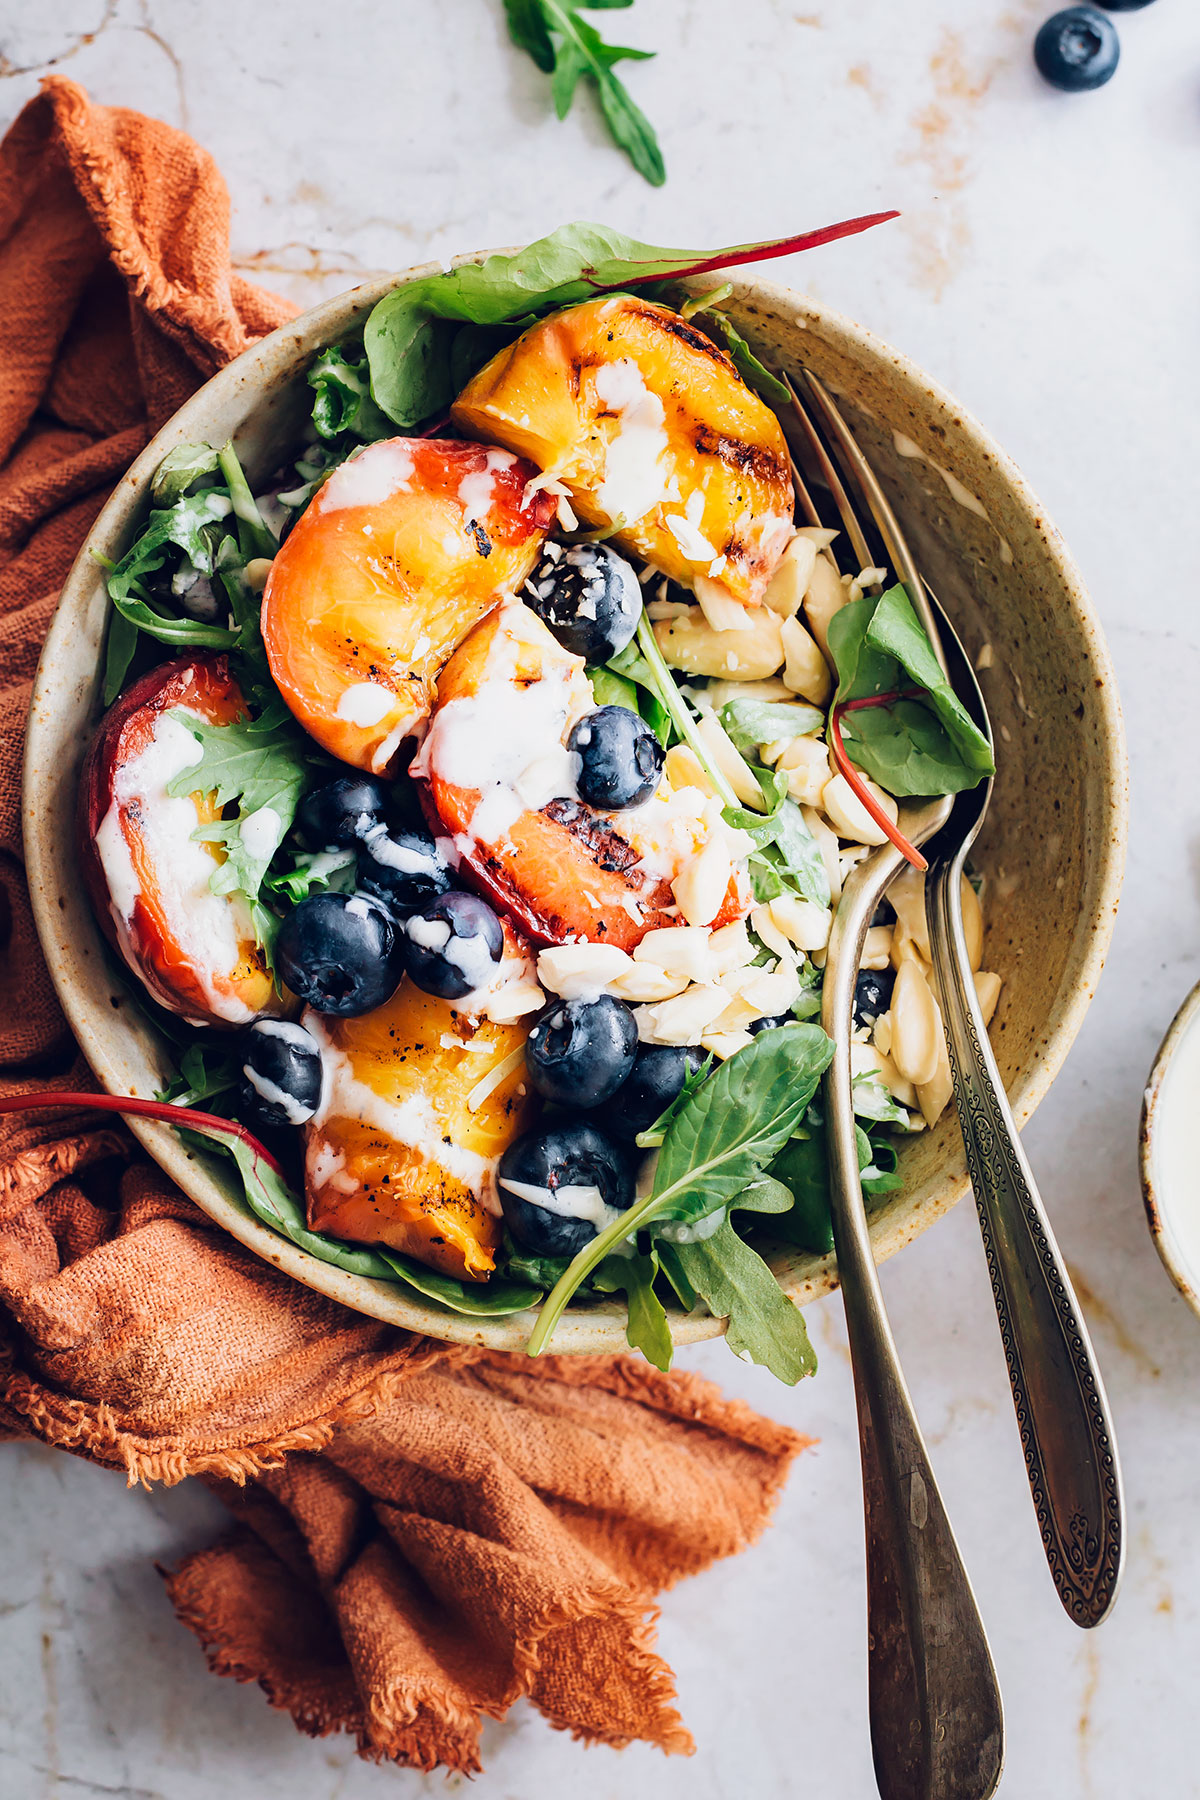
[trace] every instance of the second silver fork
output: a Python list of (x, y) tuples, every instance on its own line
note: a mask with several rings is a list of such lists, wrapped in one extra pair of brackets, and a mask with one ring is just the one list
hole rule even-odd
[[(870, 1727), (877, 1784), (884, 1800), (987, 1800), (999, 1781), (1003, 1759), (1002, 1703), (989, 1647), (967, 1573), (940, 1495), (892, 1338), (874, 1261), (860, 1179), (850, 1057), (855, 983), (871, 918), (891, 882), (907, 864), (899, 850), (884, 843), (853, 870), (845, 882), (827, 949), (821, 1020), (836, 1049), (824, 1083), (833, 1234), (854, 1373), (863, 1476), (867, 1575)], [(831, 399), (813, 376), (800, 375), (801, 388), (868, 503), (896, 576), (903, 582), (936, 650), (937, 627), (895, 520)], [(793, 389), (796, 415), (822, 478), (832, 497), (861, 568), (874, 564), (859, 519), (821, 436)], [(903, 807), (900, 825), (910, 843), (920, 844), (948, 821), (951, 802), (941, 799)], [(813, 525), (823, 522), (797, 469), (797, 500)]]

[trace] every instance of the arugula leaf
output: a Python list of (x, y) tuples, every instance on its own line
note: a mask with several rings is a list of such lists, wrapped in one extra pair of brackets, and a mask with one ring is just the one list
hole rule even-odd
[[(551, 91), (558, 119), (567, 117), (580, 76), (585, 76), (594, 84), (601, 109), (614, 142), (628, 154), (632, 164), (652, 185), (661, 186), (665, 179), (665, 168), (655, 132), (611, 69), (620, 60), (649, 60), (654, 52), (606, 44), (596, 29), (581, 16), (578, 6), (556, 0), (503, 0), (511, 42), (531, 56), (538, 68), (551, 76)], [(633, 0), (580, 0), (580, 5), (594, 11), (629, 7)]]
[(666, 1132), (651, 1193), (624, 1212), (577, 1254), (546, 1300), (528, 1346), (529, 1354), (540, 1354), (577, 1287), (623, 1239), (656, 1220), (697, 1221), (729, 1204), (776, 1155), (803, 1117), (834, 1048), (821, 1028), (806, 1023), (763, 1031), (751, 1045), (737, 1052), (700, 1086)]
[(269, 892), (285, 899), (292, 905), (314, 893), (326, 891), (352, 892), (356, 882), (357, 858), (350, 848), (311, 853), (297, 852), (290, 868), (268, 870), (262, 884)]
[(855, 1115), (879, 1123), (893, 1123), (907, 1127), (909, 1123), (908, 1112), (893, 1097), (883, 1082), (865, 1073), (854, 1077), (851, 1085)]
[(227, 485), (229, 501), (237, 524), (239, 541), (244, 559), (259, 558), (273, 558), (278, 548), (277, 540), (263, 519), (230, 439), (218, 452), (218, 465)]
[(608, 291), (790, 254), (865, 230), (895, 215), (878, 213), (798, 236), (735, 246), (709, 254), (650, 246), (605, 227), (581, 222), (567, 225), (510, 256), (501, 254), (399, 286), (377, 304), (368, 318), (364, 336), (374, 400), (391, 419), (406, 429), (446, 408), (456, 392), (450, 358), (453, 335), (442, 322), (497, 325), (578, 302)]
[(665, 1269), (672, 1270), (704, 1302), (716, 1317), (727, 1319), (726, 1341), (735, 1354), (765, 1367), (788, 1386), (815, 1372), (816, 1360), (800, 1309), (785, 1296), (761, 1256), (738, 1233), (726, 1218), (715, 1233), (695, 1242), (663, 1244), (659, 1251)]
[(432, 1270), (414, 1259), (389, 1249), (380, 1248), (379, 1256), (394, 1275), (420, 1295), (451, 1311), (470, 1316), (503, 1316), (530, 1309), (542, 1297), (543, 1289), (493, 1277), (484, 1283), (465, 1283)]
[(365, 350), (353, 359), (344, 346), (334, 346), (317, 356), (308, 372), (308, 381), (315, 391), (312, 413), (314, 426), (323, 439), (336, 439), (348, 431), (366, 442), (391, 434), (391, 423), (371, 399), (368, 367)]
[[(218, 807), (237, 803), (237, 817), (199, 826), (193, 835), (199, 840), (224, 844), (227, 858), (216, 866), (210, 883), (214, 894), (242, 892), (255, 908), (269, 864), (292, 823), (300, 797), (314, 779), (318, 756), (293, 720), (243, 720), (215, 726), (183, 709), (177, 709), (171, 714), (193, 734), (201, 748), (201, 756), (171, 780), (166, 791), (173, 797), (198, 792), (213, 793)], [(269, 944), (271, 926), (260, 906), (253, 914), (260, 943)]]
[(919, 697), (898, 698), (885, 706), (849, 710), (839, 715), (843, 741), (852, 760), (895, 797), (951, 793), (971, 788), (995, 771), (991, 750), (948, 683), (903, 587), (897, 584), (880, 597), (851, 602), (836, 613), (829, 625), (829, 645), (840, 677), (834, 703), (899, 692), (910, 682), (926, 691)]
[(652, 1249), (648, 1255), (609, 1255), (592, 1276), (592, 1286), (601, 1293), (624, 1291), (627, 1298), (626, 1339), (631, 1348), (639, 1349), (652, 1365), (665, 1373), (672, 1366), (673, 1344), (665, 1310), (653, 1287), (659, 1264), (657, 1250)]
[(744, 698), (725, 703), (720, 712), (720, 722), (738, 750), (744, 753), (755, 751), (760, 746), (780, 739), (816, 735), (824, 729), (825, 717), (819, 708), (799, 702), (767, 702)]

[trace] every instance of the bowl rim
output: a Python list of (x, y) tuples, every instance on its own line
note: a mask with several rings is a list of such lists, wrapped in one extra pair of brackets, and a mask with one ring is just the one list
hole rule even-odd
[[(1087, 925), (1087, 942), (1066, 995), (1060, 992), (1037, 1051), (1008, 1097), (1019, 1126), (1028, 1120), (1060, 1070), (1095, 992), (1114, 926), (1127, 844), (1128, 765), (1123, 724), (1111, 657), (1075, 561), (1018, 467), (969, 411), (924, 370), (865, 327), (794, 288), (734, 272), (734, 301), (754, 301), (763, 311), (818, 326), (820, 335), (869, 361), (889, 365), (902, 384), (922, 392), (948, 430), (943, 450), (961, 444), (989, 464), (1036, 529), (1096, 673), (1099, 726), (1094, 754), (1104, 785), (1094, 851), (1094, 906)], [(23, 819), (26, 865), (35, 924), (63, 1012), (101, 1086), (113, 1091), (105, 1072), (109, 1064), (75, 984), (54, 949), (59, 942), (52, 864), (36, 818), (37, 762), (50, 746), (55, 654), (70, 598), (94, 574), (91, 547), (124, 529), (130, 508), (169, 449), (196, 436), (192, 413), (232, 402), (248, 383), (270, 392), (270, 366), (279, 353), (309, 355), (348, 336), (378, 299), (396, 287), (441, 271), (443, 264), (427, 262), (331, 296), (278, 327), (212, 376), (160, 427), (115, 487), (87, 534), (59, 596), (33, 682), (23, 773)], [(523, 1347), (531, 1314), (485, 1320), (418, 1303), (390, 1284), (338, 1270), (283, 1238), (220, 1191), (199, 1157), (166, 1125), (129, 1118), (130, 1130), (170, 1177), (218, 1224), (255, 1253), (308, 1286), (358, 1311), (437, 1338), (513, 1351)], [(555, 1333), (554, 1350), (571, 1354), (624, 1349), (624, 1308), (607, 1301), (567, 1310)], [(892, 1256), (958, 1202), (969, 1186), (966, 1174), (951, 1175), (914, 1216), (877, 1215), (870, 1224), (876, 1262)], [(781, 1285), (802, 1306), (837, 1287), (836, 1261), (831, 1253)], [(672, 1338), (679, 1345), (721, 1335), (727, 1323), (710, 1316), (670, 1312)], [(457, 256), (452, 266), (479, 261), (492, 251)]]
[(1149, 1232), (1159, 1256), (1172, 1281), (1194, 1312), (1200, 1315), (1200, 1291), (1197, 1287), (1195, 1267), (1184, 1254), (1173, 1228), (1171, 1208), (1156, 1177), (1155, 1159), (1156, 1137), (1163, 1088), (1178, 1048), (1190, 1031), (1200, 1029), (1200, 982), (1196, 983), (1180, 1005), (1156, 1053), (1144, 1091), (1139, 1128), (1139, 1169), (1143, 1202)]

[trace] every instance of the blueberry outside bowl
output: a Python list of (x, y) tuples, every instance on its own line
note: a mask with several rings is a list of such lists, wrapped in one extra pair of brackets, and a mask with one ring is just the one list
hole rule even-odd
[[(995, 796), (977, 856), (989, 882), (986, 963), (1006, 984), (991, 1035), (1018, 1123), (1029, 1118), (1062, 1063), (1095, 990), (1115, 918), (1126, 836), (1126, 761), (1118, 701), (1107, 650), (1071, 556), (1014, 465), (952, 398), (905, 358), (853, 323), (791, 289), (734, 275), (728, 314), (765, 361), (808, 365), (836, 392), (893, 502), (919, 561), (973, 656), (990, 643), (983, 683), (1002, 754)], [(71, 828), (82, 756), (100, 715), (100, 678), (108, 604), (97, 554), (115, 559), (125, 550), (144, 514), (152, 473), (179, 442), (233, 439), (253, 478), (265, 475), (298, 436), (312, 394), (304, 376), (314, 354), (360, 329), (370, 308), (393, 285), (437, 272), (433, 262), (325, 302), (273, 333), (210, 380), (155, 437), (108, 499), (66, 583), (39, 664), (28, 729), (23, 795), (26, 863), (38, 931), (61, 1005), (101, 1085), (111, 1093), (150, 1096), (163, 1085), (171, 1054), (113, 971), (78, 878)], [(254, 1219), (239, 1196), (223, 1162), (188, 1147), (165, 1125), (133, 1120), (130, 1127), (163, 1168), (205, 1212), (247, 1247), (305, 1284), (364, 1313), (442, 1339), (520, 1351), (530, 1330), (530, 1314), (486, 1321), (452, 1314), (386, 1283), (348, 1274), (313, 1258)], [(935, 1128), (901, 1145), (900, 1169), (906, 1184), (873, 1214), (872, 1239), (880, 1261), (904, 1247), (967, 1191), (962, 1147), (952, 1107)], [(594, 1301), (570, 1307), (554, 1335), (556, 1352), (623, 1350), (624, 1310), (618, 1302)], [(836, 1286), (835, 1260), (780, 1248), (771, 1263), (786, 1292), (803, 1304)], [(684, 1343), (719, 1335), (723, 1321), (674, 1312), (674, 1340)]]

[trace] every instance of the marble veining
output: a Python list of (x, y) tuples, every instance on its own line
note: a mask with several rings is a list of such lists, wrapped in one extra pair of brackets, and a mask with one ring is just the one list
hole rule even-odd
[[(1009, 1749), (1002, 1794), (1025, 1800), (1198, 1796), (1191, 1694), (1200, 1582), (1192, 1535), (1200, 1449), (1200, 1326), (1170, 1285), (1145, 1232), (1137, 1189), (1136, 1130), (1142, 1088), (1159, 1036), (1200, 971), (1200, 800), (1188, 777), (1200, 641), (1188, 556), (1200, 446), (1194, 292), (1200, 270), (1193, 232), (1200, 56), (1189, 7), (1118, 15), (1126, 52), (1116, 80), (1099, 94), (1069, 99), (1041, 86), (1029, 61), (1030, 37), (1051, 0), (741, 0), (737, 9), (687, 0), (640, 0), (615, 35), (660, 50), (656, 62), (625, 66), (632, 92), (658, 125), (672, 178), (656, 193), (609, 146), (585, 95), (565, 125), (554, 122), (543, 77), (506, 47), (498, 0), (214, 7), (205, 0), (9, 0), (0, 6), (0, 122), (7, 123), (51, 67), (82, 81), (100, 100), (142, 108), (188, 128), (215, 153), (234, 194), (234, 257), (247, 275), (306, 304), (377, 272), (472, 247), (523, 241), (572, 216), (605, 219), (649, 240), (703, 246), (767, 236), (890, 204), (904, 209), (896, 226), (773, 271), (862, 320), (957, 392), (1023, 466), (1082, 564), (1116, 657), (1133, 756), (1133, 827), (1127, 890), (1109, 967), (1076, 1048), (1025, 1138), (1102, 1358), (1124, 1454), (1131, 1546), (1125, 1589), (1110, 1625), (1085, 1638), (1061, 1615), (1040, 1555), (974, 1214), (963, 1206), (882, 1271), (902, 1356), (989, 1627), (1006, 1701)], [(416, 1799), (467, 1784), (360, 1765), (345, 1742), (306, 1740), (253, 1689), (209, 1677), (193, 1638), (175, 1624), (152, 1562), (174, 1560), (221, 1529), (223, 1512), (200, 1488), (128, 1493), (118, 1478), (37, 1446), (0, 1448), (0, 1791), (7, 1800), (292, 1800)], [(798, 1466), (763, 1543), (668, 1596), (660, 1630), (699, 1754), (668, 1762), (649, 1750), (584, 1752), (523, 1707), (486, 1731), (477, 1800), (569, 1791), (582, 1800), (872, 1795), (865, 1715), (864, 1603), (856, 1447), (845, 1337), (836, 1298), (810, 1310), (822, 1370), (793, 1393), (709, 1343), (683, 1353), (687, 1364), (822, 1441)]]

